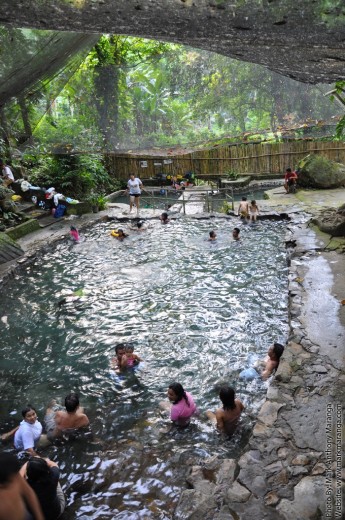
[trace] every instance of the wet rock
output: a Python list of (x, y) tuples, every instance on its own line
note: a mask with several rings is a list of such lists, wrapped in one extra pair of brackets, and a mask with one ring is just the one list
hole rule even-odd
[(228, 507), (227, 506), (223, 506), (219, 512), (214, 515), (213, 520), (235, 520), (235, 518), (231, 513)]
[(213, 456), (208, 458), (204, 460), (203, 464), (203, 468), (208, 471), (214, 471), (219, 469), (223, 462), (224, 461), (217, 456), (219, 455), (215, 455)]
[(195, 488), (195, 483), (204, 479), (204, 476), (203, 471), (201, 466), (193, 466), (190, 470), (188, 476), (187, 474), (186, 480), (187, 484), (194, 488)]
[(300, 454), (293, 458), (293, 459), (291, 462), (292, 465), (305, 465), (309, 464), (310, 460), (308, 457), (308, 456)]
[(325, 366), (319, 365), (311, 365), (313, 366), (311, 368), (313, 372), (320, 373), (327, 373), (327, 368), (323, 367)]
[(292, 370), (289, 362), (282, 358), (277, 369), (275, 377), (277, 381), (282, 381), (280, 382), (286, 383), (290, 381), (292, 373)]
[(326, 469), (326, 468), (325, 464), (321, 463), (317, 463), (313, 468), (311, 474), (312, 475), (321, 475), (325, 473)]
[(289, 449), (285, 447), (284, 447), (277, 449), (277, 454), (279, 458), (286, 459), (289, 453)]
[[(334, 209), (328, 209), (323, 211), (317, 219), (313, 219), (313, 223), (317, 225), (321, 231), (326, 233), (334, 237), (341, 237), (345, 236), (345, 205), (342, 205), (338, 210)], [(337, 247), (338, 243), (334, 245)]]
[(302, 466), (296, 466), (290, 469), (290, 476), (294, 477), (302, 474), (306, 474), (308, 473), (308, 469)]
[(277, 472), (282, 470), (283, 468), (282, 462), (280, 461), (276, 461), (272, 463), (266, 466), (265, 465), (265, 470), (269, 473), (277, 473)]
[(235, 460), (231, 459), (225, 459), (222, 464), (217, 473), (216, 482), (217, 486), (224, 486), (224, 485), (228, 487), (234, 480), (235, 478), (235, 473), (237, 468), (237, 464)]
[(324, 478), (316, 476), (317, 477), (305, 477), (294, 487), (294, 500), (290, 501), (283, 498), (277, 506), (277, 509), (282, 516), (287, 520), (293, 519), (304, 520), (309, 520), (313, 518), (320, 518), (319, 510), (324, 514), (325, 512), (325, 492), (326, 488)]
[(246, 502), (249, 498), (251, 494), (249, 490), (245, 487), (241, 485), (236, 481), (235, 481), (229, 489), (228, 489), (226, 498), (230, 505), (234, 502)]
[(185, 490), (180, 497), (179, 501), (174, 514), (174, 520), (189, 520), (212, 519), (217, 506), (214, 497), (205, 494), (200, 491), (194, 490)]
[[(272, 426), (275, 422), (277, 418), (278, 414), (278, 411), (284, 406), (283, 404), (269, 401), (266, 401), (262, 407), (259, 413), (258, 417), (258, 421), (260, 421), (266, 425), (267, 426)], [(278, 368), (279, 370), (280, 365), (280, 363)]]
[(287, 469), (285, 467), (282, 471), (275, 475), (274, 475), (268, 479), (269, 484), (273, 484), (278, 487), (286, 485), (289, 481), (289, 474)]
[(279, 502), (279, 498), (277, 494), (273, 491), (272, 491), (268, 493), (264, 498), (265, 505), (269, 506), (273, 506), (277, 504)]

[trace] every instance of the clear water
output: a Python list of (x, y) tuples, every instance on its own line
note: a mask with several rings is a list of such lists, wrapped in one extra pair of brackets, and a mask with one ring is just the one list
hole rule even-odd
[[(0, 418), (1, 432), (19, 423), (21, 406), (29, 402), (36, 406), (41, 421), (50, 398), (54, 397), (61, 401), (69, 391), (78, 391), (92, 425), (93, 439), (81, 439), (66, 445), (47, 448), (45, 454), (58, 462), (62, 471), (62, 484), (69, 502), (64, 518), (170, 519), (180, 493), (185, 486), (186, 462), (195, 462), (214, 454), (224, 457), (238, 455), (248, 439), (252, 421), (268, 389), (263, 382), (242, 382), (237, 379), (239, 371), (265, 355), (270, 344), (277, 339), (284, 341), (287, 333), (287, 272), (283, 222), (269, 222), (241, 227), (241, 243), (232, 241), (231, 230), (236, 224), (225, 220), (200, 221), (185, 219), (163, 226), (157, 221), (151, 223), (148, 231), (133, 233), (121, 243), (109, 235), (115, 223), (102, 223), (94, 227), (79, 245), (63, 241), (3, 288), (0, 306), (0, 316), (7, 316), (7, 324), (1, 321), (1, 401)], [(158, 412), (158, 402), (165, 399), (168, 383), (179, 380), (195, 398), (201, 411), (219, 407), (215, 386), (220, 382), (232, 383), (247, 408), (237, 432), (230, 441), (224, 441), (201, 415), (187, 430), (164, 434), (159, 431), (168, 422)], [(114, 345), (124, 340), (134, 342), (136, 351), (145, 361), (143, 369), (119, 379), (112, 378), (109, 369)], [(58, 307), (62, 294), (83, 289), (84, 295), (80, 301)], [(210, 229), (215, 229), (218, 235), (217, 243), (206, 242)]]
[[(174, 205), (182, 194), (181, 191), (173, 191), (169, 190), (166, 195), (161, 195), (158, 193), (154, 192), (154, 194), (143, 192), (140, 202), (141, 209), (142, 208), (166, 209), (167, 204)], [(225, 201), (230, 205), (232, 201), (231, 196), (225, 198), (224, 192), (208, 197), (208, 204), (205, 193), (204, 212), (221, 212), (223, 206)], [(264, 199), (263, 198), (265, 190), (250, 190), (239, 193), (234, 193), (235, 209), (237, 211), (238, 202), (245, 195), (249, 201), (253, 199), (258, 200)], [(113, 198), (111, 202), (129, 204), (129, 197), (124, 195)]]

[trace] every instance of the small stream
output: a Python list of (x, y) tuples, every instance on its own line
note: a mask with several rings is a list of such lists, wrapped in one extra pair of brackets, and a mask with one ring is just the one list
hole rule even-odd
[[(68, 392), (77, 391), (92, 426), (92, 437), (80, 438), (69, 444), (50, 447), (44, 453), (58, 462), (62, 473), (61, 481), (69, 504), (63, 518), (161, 519), (171, 519), (180, 493), (185, 486), (186, 464), (216, 454), (221, 457), (237, 456), (248, 440), (253, 420), (265, 396), (267, 384), (259, 381), (245, 382), (238, 380), (238, 372), (264, 356), (272, 341), (285, 341), (288, 330), (287, 269), (284, 240), (285, 223), (264, 221), (254, 225), (241, 225), (241, 242), (232, 241), (231, 231), (238, 221), (181, 219), (164, 226), (154, 220), (144, 232), (128, 231), (130, 236), (121, 243), (109, 235), (114, 223), (104, 222), (93, 227), (78, 245), (64, 240), (6, 285), (1, 297), (0, 316), (7, 316), (7, 324), (1, 321), (1, 395), (0, 424), (2, 433), (19, 423), (21, 407), (28, 402), (37, 407), (39, 418), (42, 422), (45, 408), (52, 397), (62, 402)], [(158, 402), (165, 398), (168, 383), (179, 380), (194, 397), (201, 411), (219, 407), (216, 385), (223, 382), (235, 385), (238, 397), (246, 404), (247, 410), (234, 437), (225, 442), (201, 414), (185, 431), (160, 432), (167, 422), (158, 409)], [(137, 354), (144, 359), (143, 368), (118, 379), (111, 376), (110, 365), (115, 343), (132, 341)], [(78, 301), (59, 306), (58, 301), (75, 291), (82, 295)], [(207, 241), (210, 229), (216, 229), (218, 240), (214, 244)]]

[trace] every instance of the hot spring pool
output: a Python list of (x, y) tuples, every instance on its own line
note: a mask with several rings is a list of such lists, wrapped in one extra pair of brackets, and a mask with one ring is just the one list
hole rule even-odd
[[(1, 398), (0, 423), (2, 433), (19, 423), (21, 406), (29, 402), (37, 407), (40, 421), (50, 397), (62, 400), (69, 391), (77, 391), (92, 425), (93, 439), (80, 439), (67, 445), (48, 448), (45, 453), (59, 463), (68, 504), (64, 518), (170, 519), (181, 491), (185, 486), (185, 462), (217, 454), (222, 457), (237, 456), (246, 442), (252, 425), (250, 416), (255, 415), (266, 393), (267, 383), (238, 381), (238, 372), (264, 356), (273, 340), (285, 341), (288, 332), (287, 267), (284, 241), (285, 223), (261, 221), (255, 226), (241, 225), (241, 243), (232, 241), (231, 230), (239, 221), (181, 219), (163, 227), (158, 221), (151, 222), (148, 230), (140, 233), (130, 232), (130, 236), (121, 243), (109, 235), (115, 223), (101, 223), (85, 234), (85, 240), (78, 245), (65, 241), (39, 259), (3, 288), (0, 316), (7, 315), (7, 324), (1, 322)], [(168, 383), (179, 380), (195, 398), (200, 410), (215, 409), (219, 404), (215, 385), (220, 382), (232, 383), (247, 407), (237, 434), (225, 443), (201, 415), (184, 431), (173, 431), (166, 436), (159, 431), (166, 423), (157, 410), (159, 401), (164, 399)], [(144, 368), (119, 380), (110, 377), (109, 365), (115, 343), (133, 341), (136, 353), (146, 360)], [(62, 294), (83, 290), (83, 295), (79, 301), (59, 307)], [(216, 243), (206, 242), (210, 229), (215, 229), (219, 237)]]

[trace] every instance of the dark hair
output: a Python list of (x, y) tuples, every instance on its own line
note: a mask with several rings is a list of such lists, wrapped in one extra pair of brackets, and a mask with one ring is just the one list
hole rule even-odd
[(77, 231), (77, 228), (74, 226), (70, 226), (70, 230), (73, 231)]
[(6, 452), (2, 452), (0, 455), (0, 485), (8, 484), (11, 479), (11, 477), (15, 475), (19, 472), (21, 465), (19, 461), (16, 456), (11, 453)]
[(286, 172), (291, 172), (292, 171), (291, 168), (286, 168)]
[(284, 351), (284, 346), (278, 343), (274, 343), (273, 347), (273, 351), (278, 361), (280, 360), (280, 358)]
[(240, 229), (237, 227), (235, 227), (233, 231), (235, 231), (239, 234), (240, 233)]
[(143, 223), (143, 222), (139, 220), (137, 223), (137, 227), (140, 228), (142, 227)]
[(79, 398), (78, 394), (74, 393), (69, 393), (65, 398), (65, 403), (66, 411), (69, 412), (75, 412), (79, 405)]
[(50, 480), (50, 472), (49, 467), (46, 461), (39, 457), (31, 457), (28, 462), (27, 467), (27, 474), (28, 482), (31, 483), (46, 482)]
[(165, 212), (164, 211), (161, 215), (161, 216), (164, 220), (168, 218), (168, 214)]
[(233, 388), (229, 386), (222, 386), (219, 392), (219, 397), (223, 405), (223, 409), (226, 410), (231, 410), (236, 408), (235, 399), (235, 392)]
[(183, 387), (180, 383), (176, 383), (176, 382), (169, 385), (169, 389), (173, 390), (177, 397), (175, 404), (176, 404), (182, 400), (182, 398), (185, 399), (186, 402), (189, 407), (190, 405), (186, 393)]
[(118, 354), (118, 351), (121, 349), (125, 349), (128, 345), (128, 343), (120, 343), (115, 346), (115, 353)]
[(242, 199), (242, 201), (247, 201), (247, 197), (243, 196)]
[(210, 231), (209, 234), (210, 238), (215, 236), (216, 234), (214, 230)]
[(251, 203), (251, 205), (255, 205), (256, 204), (256, 200), (252, 200)]
[(22, 412), (22, 417), (25, 419), (26, 414), (30, 411), (32, 410), (36, 412), (36, 410), (31, 404), (27, 404), (25, 408), (23, 410), (22, 408), (21, 414)]

